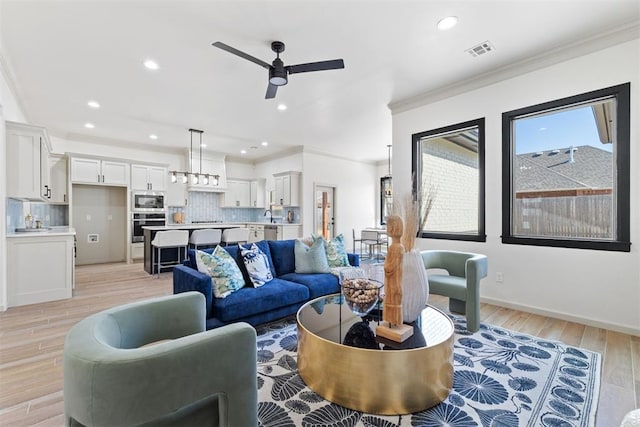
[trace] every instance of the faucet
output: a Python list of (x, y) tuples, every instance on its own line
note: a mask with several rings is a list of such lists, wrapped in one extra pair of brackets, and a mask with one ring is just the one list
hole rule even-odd
[(263, 216), (267, 216), (267, 214), (269, 214), (270, 222), (270, 223), (274, 223), (273, 217), (272, 215), (272, 211), (273, 210), (269, 209), (265, 211)]

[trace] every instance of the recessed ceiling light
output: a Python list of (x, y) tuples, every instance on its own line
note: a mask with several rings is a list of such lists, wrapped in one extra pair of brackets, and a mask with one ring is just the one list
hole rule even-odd
[(150, 134), (149, 137), (149, 138), (153, 140), (157, 140), (158, 138), (158, 136), (154, 134)]
[(267, 141), (263, 141), (262, 140), (261, 145), (265, 147), (268, 146), (268, 142)]
[(437, 28), (440, 30), (447, 30), (452, 28), (457, 24), (458, 20), (459, 19), (455, 16), (449, 16), (439, 20), (437, 24)]
[(158, 70), (159, 68), (159, 66), (155, 61), (151, 60), (145, 60), (144, 62), (144, 66), (149, 69), (152, 70)]
[(94, 124), (90, 123), (85, 123), (84, 126), (86, 128), (92, 129), (95, 128)]
[(283, 111), (287, 110), (287, 106), (284, 104), (278, 104), (277, 108), (279, 111)]
[(247, 152), (247, 151), (243, 149), (243, 150), (240, 151), (241, 154), (246, 154)]
[(97, 109), (98, 108), (100, 108), (100, 104), (96, 101), (92, 100), (90, 100), (87, 104), (89, 107)]

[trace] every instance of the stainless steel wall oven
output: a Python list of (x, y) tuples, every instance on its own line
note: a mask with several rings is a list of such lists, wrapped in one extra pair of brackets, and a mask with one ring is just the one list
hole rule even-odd
[(132, 243), (144, 242), (144, 235), (142, 227), (145, 226), (166, 226), (166, 213), (149, 213), (135, 212), (132, 213), (131, 228)]

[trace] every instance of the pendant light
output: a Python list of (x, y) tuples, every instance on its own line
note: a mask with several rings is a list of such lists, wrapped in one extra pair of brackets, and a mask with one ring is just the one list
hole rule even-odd
[[(182, 176), (181, 182), (185, 184), (189, 183), (189, 179), (191, 179), (191, 184), (196, 185), (200, 184), (205, 185), (210, 185), (219, 186), (219, 175), (203, 174), (202, 171), (202, 134), (205, 132), (197, 129), (189, 128), (190, 136), (189, 161), (188, 171), (184, 172), (180, 171), (171, 171), (171, 183), (178, 183), (178, 175)], [(195, 133), (199, 134), (199, 163), (198, 172), (194, 171), (193, 160), (193, 134)]]

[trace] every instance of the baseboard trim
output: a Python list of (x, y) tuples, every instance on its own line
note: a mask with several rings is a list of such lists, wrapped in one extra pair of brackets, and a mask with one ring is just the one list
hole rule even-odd
[(635, 328), (615, 323), (596, 320), (568, 314), (533, 306), (518, 304), (503, 300), (493, 298), (481, 297), (481, 302), (512, 309), (559, 319), (610, 330), (630, 335), (639, 336), (640, 338), (640, 329)]

